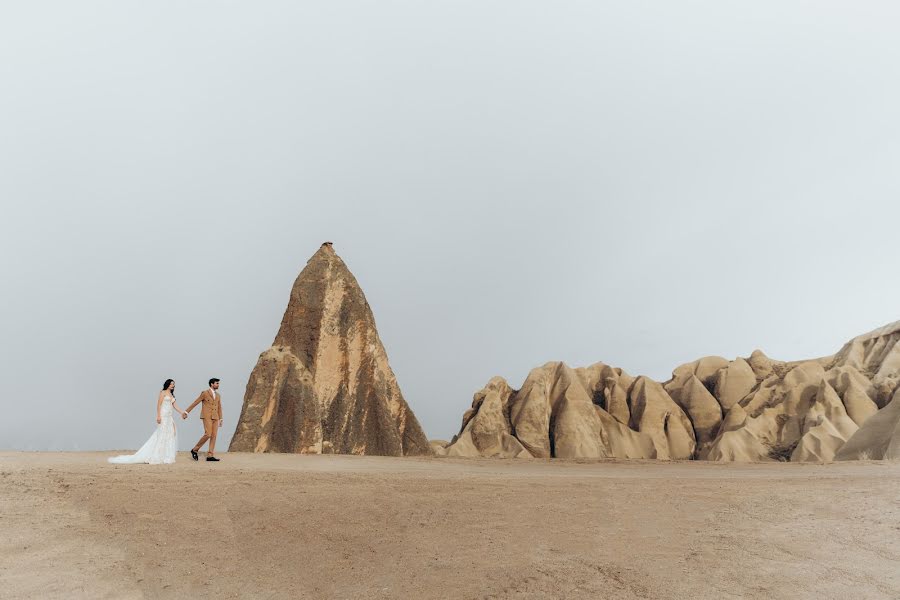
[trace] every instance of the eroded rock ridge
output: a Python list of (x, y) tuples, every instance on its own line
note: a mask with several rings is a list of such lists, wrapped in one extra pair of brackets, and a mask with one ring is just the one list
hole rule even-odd
[(850, 340), (836, 355), (791, 363), (770, 359), (758, 350), (746, 358), (708, 357), (677, 367), (668, 381), (661, 383), (643, 376), (635, 377), (603, 363), (576, 369), (555, 361), (532, 370), (519, 390), (513, 390), (503, 378), (496, 377), (475, 395), (471, 408), (464, 414), (460, 431), (447, 446), (436, 446), (436, 452), (452, 456), (592, 458), (694, 459), (721, 461), (788, 461), (826, 462), (837, 460), (900, 458), (900, 321)]

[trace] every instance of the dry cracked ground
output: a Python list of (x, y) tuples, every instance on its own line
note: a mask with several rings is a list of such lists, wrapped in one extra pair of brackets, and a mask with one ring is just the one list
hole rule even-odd
[(547, 598), (900, 598), (900, 462), (865, 462), (822, 465), (558, 461), (226, 454), (219, 464), (195, 463), (180, 453), (176, 465), (109, 466), (105, 453), (0, 453), (0, 598), (452, 598), (456, 599)]

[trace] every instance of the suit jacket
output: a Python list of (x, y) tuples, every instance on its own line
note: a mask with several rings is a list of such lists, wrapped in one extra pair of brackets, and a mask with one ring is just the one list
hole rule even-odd
[(197, 404), (202, 402), (201, 413), (201, 419), (222, 420), (221, 396), (217, 391), (213, 397), (213, 392), (209, 389), (203, 391), (193, 403), (186, 409), (189, 413)]

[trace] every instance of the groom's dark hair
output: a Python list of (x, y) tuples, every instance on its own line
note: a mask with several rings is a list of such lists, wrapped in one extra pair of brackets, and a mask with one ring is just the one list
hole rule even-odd
[(217, 378), (212, 378), (209, 380), (209, 384), (210, 386), (215, 383), (221, 381)]

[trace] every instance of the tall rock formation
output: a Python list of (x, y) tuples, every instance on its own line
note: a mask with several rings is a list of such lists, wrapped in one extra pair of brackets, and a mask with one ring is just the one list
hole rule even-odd
[(512, 389), (502, 378), (495, 378), (478, 395), (465, 415), (460, 433), (439, 453), (460, 456), (500, 456), (511, 457), (704, 459), (718, 461), (758, 461), (781, 460), (821, 462), (861, 458), (900, 458), (900, 321), (850, 340), (835, 356), (792, 362), (774, 361), (758, 350), (747, 358), (707, 357), (675, 368), (671, 379), (662, 384), (645, 377), (633, 377), (619, 369), (600, 363), (584, 369), (573, 369), (561, 363), (550, 363), (532, 371), (519, 391)]
[(242, 452), (327, 453), (403, 456), (432, 454), (428, 440), (403, 397), (377, 332), (372, 312), (357, 281), (329, 243), (325, 243), (311, 259), (295, 281), (281, 325), (272, 347), (261, 354), (247, 385), (242, 412), (228, 451)]

